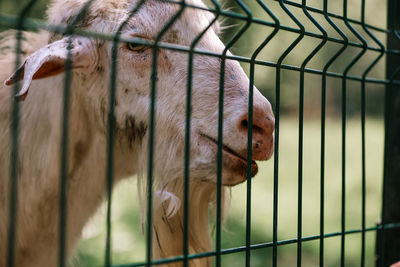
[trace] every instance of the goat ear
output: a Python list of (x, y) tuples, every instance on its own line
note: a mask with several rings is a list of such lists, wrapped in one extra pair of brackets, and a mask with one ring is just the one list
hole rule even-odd
[(91, 45), (90, 41), (86, 38), (77, 37), (77, 38), (66, 37), (66, 38), (54, 42), (41, 48), (29, 56), (19, 68), (15, 71), (13, 75), (5, 81), (5, 85), (11, 85), (21, 80), (23, 80), (22, 88), (16, 96), (17, 100), (24, 100), (28, 93), (32, 80), (45, 78), (65, 72), (66, 61), (68, 57), (71, 57), (71, 67), (72, 69), (88, 67), (90, 65)]

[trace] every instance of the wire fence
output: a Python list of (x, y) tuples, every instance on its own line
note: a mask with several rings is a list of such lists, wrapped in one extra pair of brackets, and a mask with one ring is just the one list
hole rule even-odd
[[(21, 12), (0, 12), (0, 25), (5, 30), (0, 40), (0, 56), (6, 56), (9, 48), (1, 47), (1, 41), (10, 37), (15, 38), (15, 68), (19, 67), (25, 56), (23, 31), (45, 30), (56, 36), (67, 37), (68, 52), (64, 64), (61, 130), (59, 164), (57, 259), (58, 267), (66, 266), (68, 261), (68, 218), (73, 217), (68, 207), (70, 166), (71, 102), (73, 37), (82, 36), (111, 43), (106, 124), (106, 160), (105, 165), (106, 223), (104, 251), (95, 251), (103, 257), (104, 266), (146, 266), (179, 263), (183, 266), (195, 266), (194, 259), (211, 259), (210, 266), (388, 266), (398, 260), (400, 218), (396, 209), (397, 198), (398, 156), (397, 90), (400, 85), (399, 4), (394, 0), (387, 1), (387, 14), (376, 11), (381, 3), (371, 6), (364, 0), (343, 0), (333, 6), (338, 10), (331, 10), (334, 1), (235, 0), (222, 2), (213, 0), (207, 2), (207, 7), (199, 5), (200, 1), (169, 0), (157, 1), (136, 1), (126, 18), (114, 32), (97, 32), (82, 26), (96, 0), (88, 0), (67, 24), (49, 24), (45, 20), (29, 17), (30, 11), (47, 2), (31, 0), (23, 3)], [(184, 144), (182, 212), (183, 216), (181, 237), (182, 251), (180, 255), (154, 260), (155, 233), (153, 228), (154, 214), (152, 208), (146, 208), (145, 256), (137, 261), (116, 262), (113, 256), (112, 234), (113, 228), (112, 210), (113, 206), (116, 162), (115, 147), (118, 125), (115, 116), (117, 102), (119, 47), (124, 42), (151, 48), (149, 92), (147, 159), (145, 163), (147, 188), (153, 188), (156, 182), (155, 172), (158, 81), (161, 49), (187, 54), (187, 81), (185, 91), (185, 113), (181, 135), (185, 137)], [(237, 191), (233, 190), (233, 202), (237, 194), (243, 194), (241, 212), (244, 225), (240, 245), (227, 242), (223, 232), (223, 170), (225, 89), (227, 61), (239, 61), (249, 76), (248, 125), (253, 125), (254, 84), (272, 102), (275, 117), (274, 154), (271, 160), (256, 178), (252, 179), (253, 127), (248, 127), (246, 183)], [(192, 112), (194, 83), (195, 57), (219, 58), (218, 101), (217, 139), (215, 215), (211, 216), (215, 223), (212, 250), (194, 254), (190, 249), (190, 214)], [(3, 135), (10, 147), (8, 175), (1, 180), (0, 187), (8, 186), (8, 201), (1, 199), (2, 209), (8, 212), (0, 227), (8, 227), (0, 251), (5, 256), (4, 267), (22, 266), (18, 248), (19, 204), (21, 169), (21, 143), (21, 110), (23, 103), (12, 99), (11, 110), (10, 136)], [(149, 2), (158, 2), (176, 6), (174, 14), (166, 21), (152, 40), (124, 36), (123, 30)], [(206, 11), (214, 16), (189, 44), (181, 45), (165, 42), (164, 37), (174, 24), (180, 21), (186, 10)], [(226, 29), (222, 36), (226, 47), (221, 53), (198, 48), (203, 37), (221, 18), (236, 27)], [(154, 207), (155, 190), (147, 190), (145, 207)], [(265, 211), (254, 209), (254, 203), (261, 198), (271, 203), (261, 203), (261, 209), (268, 209), (267, 218), (256, 217), (258, 213), (265, 216)], [(384, 135), (368, 137), (368, 130), (376, 126), (384, 129)], [(261, 184), (271, 197), (262, 198), (264, 193), (255, 193)], [(240, 262), (225, 260), (225, 256), (239, 254)], [(20, 94), (20, 84), (16, 83), (13, 88), (14, 95)], [(334, 142), (330, 134), (335, 131), (339, 134)], [(377, 145), (372, 140), (380, 138), (385, 140)], [(332, 192), (339, 192), (340, 198), (331, 197)], [(264, 229), (269, 234), (259, 236), (260, 229)], [(290, 146), (285, 152), (285, 143), (292, 139)], [(289, 138), (284, 130), (295, 131)], [(264, 251), (260, 258), (255, 256), (256, 251)], [(23, 77), (24, 73), (17, 73), (17, 79)], [(376, 21), (386, 19), (387, 25)], [(284, 187), (289, 185), (292, 190), (285, 191)], [(269, 181), (259, 184), (260, 178)], [(6, 0), (1, 5), (11, 6)], [(369, 117), (373, 126), (368, 128)], [(376, 12), (377, 20), (370, 16)], [(296, 213), (289, 218), (287, 213)]]

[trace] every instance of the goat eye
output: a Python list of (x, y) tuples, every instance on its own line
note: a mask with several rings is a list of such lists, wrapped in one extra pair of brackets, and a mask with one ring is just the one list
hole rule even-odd
[(126, 47), (131, 51), (137, 52), (141, 52), (147, 49), (148, 48), (149, 48), (148, 46), (139, 44), (136, 44), (128, 42), (127, 44), (126, 42)]

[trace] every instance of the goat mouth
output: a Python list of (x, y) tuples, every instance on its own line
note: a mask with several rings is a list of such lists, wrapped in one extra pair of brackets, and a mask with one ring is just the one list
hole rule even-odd
[[(224, 166), (241, 175), (243, 179), (241, 182), (245, 181), (247, 177), (247, 173), (248, 159), (242, 156), (226, 145), (222, 143), (223, 164)], [(209, 136), (202, 133), (200, 133), (200, 136), (206, 139), (216, 147), (218, 147), (218, 141), (215, 139)], [(251, 177), (253, 177), (257, 174), (258, 170), (258, 168), (257, 164), (253, 159), (251, 162)], [(232, 184), (227, 183), (231, 186)]]

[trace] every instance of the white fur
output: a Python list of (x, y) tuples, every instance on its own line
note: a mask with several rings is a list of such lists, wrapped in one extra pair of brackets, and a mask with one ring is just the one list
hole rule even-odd
[[(18, 197), (16, 233), (16, 266), (56, 266), (58, 245), (60, 154), (64, 78), (63, 74), (47, 77), (48, 69), (44, 68), (43, 79), (34, 79), (42, 66), (57, 67), (57, 62), (66, 58), (68, 42), (73, 42), (72, 57), (73, 76), (71, 87), (68, 152), (67, 253), (71, 255), (81, 235), (82, 228), (105, 198), (106, 186), (105, 178), (107, 157), (106, 149), (108, 124), (111, 43), (82, 37), (67, 37), (42, 32), (38, 33), (24, 33), (23, 51), (25, 56), (22, 98), (26, 95), (26, 100), (20, 103), (19, 155), (18, 162)], [(188, 54), (160, 48), (158, 56), (158, 74), (156, 108), (154, 171), (154, 232), (153, 245), (155, 258), (168, 257), (182, 254), (183, 182)], [(212, 248), (208, 226), (208, 205), (215, 203), (216, 189), (216, 145), (202, 135), (218, 139), (218, 105), (220, 61), (217, 57), (195, 55), (193, 64), (191, 141), (190, 152), (189, 252), (196, 253), (208, 251)], [(142, 210), (146, 209), (147, 170), (152, 49), (138, 52), (130, 51), (124, 42), (118, 45), (118, 71), (115, 108), (114, 183), (137, 173), (141, 184)], [(244, 156), (247, 146), (247, 133), (237, 131), (241, 116), (247, 115), (248, 79), (237, 61), (226, 60), (223, 131), (223, 143)], [(9, 207), (11, 135), (11, 106), (14, 102), (13, 88), (0, 85), (0, 266), (5, 266)], [(166, 22), (175, 14), (180, 6), (157, 0), (148, 0), (122, 31), (121, 35), (153, 39)], [(114, 33), (136, 4), (138, 0), (94, 0), (82, 22), (77, 26), (93, 31)], [(187, 8), (162, 38), (162, 42), (189, 46), (195, 37), (207, 27), (213, 17), (210, 12)], [(49, 23), (68, 24), (88, 0), (55, 0), (48, 10)], [(14, 32), (8, 31), (0, 43), (0, 80), (13, 84), (19, 76), (13, 75), (15, 54), (4, 47), (15, 47)], [(225, 49), (216, 32), (217, 26), (207, 31), (195, 48), (220, 53)], [(224, 163), (222, 182), (226, 185), (235, 185), (246, 178)], [(273, 122), (273, 116), (269, 102), (254, 87), (254, 107), (263, 110)], [(191, 260), (191, 266), (208, 266), (210, 259)], [(273, 139), (271, 131), (268, 135), (268, 147), (264, 148), (269, 158)], [(200, 0), (190, 0), (193, 5), (205, 6)]]

